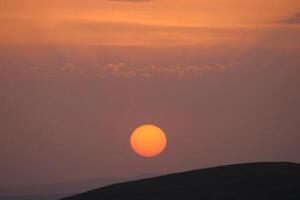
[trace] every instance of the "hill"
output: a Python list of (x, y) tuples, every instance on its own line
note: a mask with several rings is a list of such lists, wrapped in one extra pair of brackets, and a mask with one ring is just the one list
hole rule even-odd
[(207, 199), (212, 200), (216, 199), (229, 200), (274, 200), (278, 199), (285, 200), (300, 200), (300, 165), (295, 163), (281, 162), (275, 163), (253, 163), (230, 165), (224, 166), (178, 173), (157, 177), (111, 185), (69, 197), (64, 198), (61, 200), (116, 200), (120, 199), (141, 200), (168, 200), (181, 199), (185, 200), (192, 199)]

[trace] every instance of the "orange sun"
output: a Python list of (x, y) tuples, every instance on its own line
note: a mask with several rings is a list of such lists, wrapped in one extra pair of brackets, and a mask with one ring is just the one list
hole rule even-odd
[(143, 125), (134, 130), (131, 136), (130, 140), (131, 146), (135, 152), (139, 155), (146, 157), (151, 157), (159, 155), (165, 148), (167, 143), (167, 141), (166, 135), (159, 127), (152, 125)]

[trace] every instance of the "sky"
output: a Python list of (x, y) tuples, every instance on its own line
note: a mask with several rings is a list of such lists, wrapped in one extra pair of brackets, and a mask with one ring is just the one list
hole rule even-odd
[[(300, 125), (299, 121), (300, 109), (300, 2), (296, 0), (212, 0), (208, 1), (190, 0), (57, 0), (50, 1), (33, 0), (1, 0), (0, 5), (0, 157), (0, 187), (78, 181), (106, 177), (136, 177), (142, 174), (162, 174), (233, 163), (267, 161), (283, 161), (300, 162)], [(168, 139), (167, 149), (156, 158), (141, 158), (133, 152), (129, 143), (130, 133), (141, 124), (156, 124), (166, 132)]]

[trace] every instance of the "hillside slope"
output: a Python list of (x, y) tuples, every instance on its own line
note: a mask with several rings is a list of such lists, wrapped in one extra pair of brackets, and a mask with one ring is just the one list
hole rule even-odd
[(212, 200), (216, 199), (245, 200), (274, 200), (278, 199), (287, 200), (300, 200), (300, 165), (295, 163), (278, 162), (276, 163), (256, 163), (240, 164), (217, 167), (167, 175), (163, 176), (128, 182), (116, 184), (94, 190), (62, 199), (64, 200), (116, 200), (120, 199), (141, 200), (149, 200), (200, 199), (207, 199)]

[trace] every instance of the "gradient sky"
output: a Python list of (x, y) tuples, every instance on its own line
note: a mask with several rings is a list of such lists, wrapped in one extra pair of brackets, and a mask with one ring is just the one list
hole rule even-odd
[[(27, 185), (91, 179), (102, 177), (134, 177), (147, 173), (167, 173), (232, 163), (256, 161), (287, 161), (300, 162), (300, 89), (300, 0), (212, 0), (208, 1), (190, 0), (63, 0), (44, 1), (38, 0), (1, 0), (0, 5), (0, 116), (0, 186)], [(150, 159), (138, 157), (131, 149), (129, 143), (130, 134), (137, 126), (149, 123), (157, 124), (166, 132), (169, 140), (166, 151), (158, 157)]]

